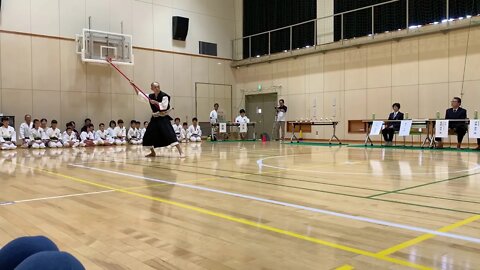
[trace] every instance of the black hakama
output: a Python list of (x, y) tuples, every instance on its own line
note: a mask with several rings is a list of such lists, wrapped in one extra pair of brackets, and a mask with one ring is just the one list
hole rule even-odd
[[(157, 116), (159, 117), (152, 116), (152, 117), (146, 129), (143, 139), (143, 146), (152, 146), (155, 148), (178, 145), (177, 137), (171, 123), (172, 118), (168, 115), (164, 116)], [(162, 103), (164, 97), (168, 97), (168, 105), (166, 109), (161, 110), (156, 105), (150, 104), (153, 113), (164, 112), (170, 110), (170, 96), (163, 92), (160, 92), (156, 98), (154, 94), (150, 94), (149, 97), (151, 100), (155, 100)]]

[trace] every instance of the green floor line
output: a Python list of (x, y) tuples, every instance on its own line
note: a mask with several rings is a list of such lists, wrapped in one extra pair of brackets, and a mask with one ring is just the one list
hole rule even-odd
[(286, 141), (282, 143), (284, 144), (293, 145), (316, 146), (331, 146), (329, 147), (336, 146), (348, 146), (348, 144), (343, 144), (345, 143), (340, 144), (337, 142), (335, 142), (331, 144), (327, 142), (313, 142), (303, 141), (299, 142), (293, 141), (295, 142)]
[(223, 140), (211, 141), (207, 141), (205, 142), (214, 143), (229, 143), (246, 142), (261, 142), (257, 140), (249, 139), (251, 140)]
[[(369, 191), (384, 192), (388, 192), (385, 190), (376, 189), (345, 185), (337, 184), (322, 182), (313, 181), (301, 179), (292, 178), (288, 177), (282, 177), (283, 180), (288, 180), (292, 181), (303, 182), (312, 184), (325, 185), (330, 186), (347, 188), (363, 190)], [(277, 176), (265, 174), (251, 173), (245, 173), (237, 171), (225, 170), (220, 169), (216, 169), (216, 171), (238, 174), (243, 174), (251, 176), (259, 176), (273, 178), (278, 178)], [(168, 164), (175, 165), (181, 167), (187, 167), (191, 168), (200, 169), (211, 170), (211, 168), (196, 166), (189, 165), (185, 164), (180, 165), (173, 163)], [(184, 170), (176, 169), (177, 171), (189, 173), (198, 173), (197, 171), (193, 172)], [(167, 169), (169, 168), (158, 166), (151, 166), (153, 167), (163, 169)], [(219, 176), (214, 174), (200, 173), (202, 174), (212, 176)], [(133, 165), (143, 165), (136, 163), (126, 163)], [(160, 164), (164, 164), (164, 162), (154, 162)]]
[(400, 193), (398, 192), (414, 189), (426, 186), (440, 183), (445, 182), (456, 180), (471, 176), (480, 174), (480, 172), (478, 173), (468, 174), (466, 175), (454, 177), (442, 180), (435, 181), (427, 183), (414, 186), (396, 190), (391, 191), (377, 194), (372, 195), (367, 198), (373, 198), (389, 194), (396, 193)]
[[(348, 197), (378, 201), (390, 202), (391, 203), (406, 205), (420, 207), (431, 209), (447, 211), (451, 212), (471, 214), (479, 215), (480, 212), (474, 212), (462, 210), (448, 208), (431, 206), (427, 205), (418, 204), (402, 202), (401, 201), (389, 200), (378, 198), (374, 198), (350, 194), (337, 192), (333, 192), (321, 190), (305, 188), (293, 186), (285, 185), (260, 181), (246, 179), (238, 177), (220, 176), (216, 177), (222, 177), (247, 182), (251, 182), (269, 185), (282, 187), (289, 188), (304, 190), (321, 193), (328, 194), (344, 196)], [(170, 170), (170, 168), (165, 168), (160, 166), (156, 166), (140, 164), (136, 164), (126, 163), (132, 165), (136, 165), (146, 167), (156, 168)], [(203, 175), (216, 176), (215, 175), (204, 173), (197, 173)]]
[(480, 212), (474, 212), (470, 211), (453, 209), (441, 207), (432, 206), (428, 205), (419, 204), (403, 202), (394, 200), (390, 200), (378, 198), (370, 198), (366, 197), (366, 199), (378, 201), (388, 202), (400, 204), (413, 206), (426, 208), (439, 210), (456, 212), (461, 213), (471, 214), (476, 215), (480, 215)]
[(480, 204), (480, 201), (473, 201), (457, 199), (449, 198), (434, 196), (418, 194), (410, 193), (397, 192), (397, 194), (404, 195), (414, 196), (419, 197), (427, 198), (431, 198), (435, 199), (452, 201), (469, 203), (476, 204)]

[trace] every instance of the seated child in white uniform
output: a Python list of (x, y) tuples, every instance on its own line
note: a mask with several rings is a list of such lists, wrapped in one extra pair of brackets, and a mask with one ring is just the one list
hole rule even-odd
[(80, 138), (81, 142), (82, 143), (87, 147), (95, 146), (95, 145), (99, 143), (95, 141), (94, 128), (93, 124), (88, 124), (87, 127), (86, 131), (81, 132)]
[(138, 135), (136, 128), (136, 120), (132, 120), (131, 123), (130, 129), (128, 130), (127, 137), (128, 142), (133, 145), (138, 145), (142, 143)]
[(192, 120), (192, 124), (188, 129), (187, 138), (192, 142), (200, 142), (201, 140), (202, 132), (199, 125), (198, 126), (198, 122), (197, 118), (193, 118)]
[(181, 136), (186, 134), (182, 134), (182, 126), (180, 124), (180, 118), (175, 118), (173, 125), (172, 125), (176, 135), (178, 141), (181, 142), (186, 138), (183, 136)]
[(48, 138), (48, 142), (47, 145), (51, 148), (59, 148), (63, 147), (63, 145), (61, 135), (61, 131), (57, 127), (58, 122), (56, 120), (52, 120), (51, 123), (51, 127), (46, 130), (46, 134)]
[(8, 117), (2, 117), (2, 125), (0, 128), (0, 149), (3, 150), (13, 150), (17, 148), (16, 143), (16, 133), (14, 128), (9, 125), (10, 121)]
[(180, 142), (187, 143), (188, 141), (187, 137), (188, 133), (188, 124), (189, 123), (185, 122), (182, 124), (181, 133), (181, 137), (184, 139)]
[(144, 129), (143, 127), (140, 131), (141, 133), (141, 137), (143, 141), (144, 135), (145, 133), (149, 123), (150, 122), (146, 121), (144, 123)]
[(142, 131), (140, 127), (141, 123), (142, 122), (138, 121), (136, 123), (136, 135), (139, 140), (139, 144), (142, 144), (143, 142), (143, 136)]
[(73, 131), (73, 127), (69, 125), (63, 135), (62, 141), (64, 145), (64, 147), (69, 147), (74, 148), (80, 146), (80, 142)]
[(114, 128), (114, 134), (115, 144), (118, 145), (125, 145), (127, 142), (127, 138), (126, 129), (124, 126), (124, 121), (121, 119), (117, 121), (118, 125), (118, 126)]
[(114, 139), (110, 137), (109, 131), (105, 130), (105, 125), (104, 123), (100, 123), (99, 126), (99, 130), (96, 131), (94, 135), (95, 141), (97, 142), (96, 145), (110, 146), (113, 145), (114, 141)]
[(45, 142), (47, 139), (47, 137), (44, 131), (40, 126), (41, 126), (40, 120), (36, 119), (34, 119), (33, 123), (33, 127), (30, 131), (30, 143), (32, 148), (37, 149), (43, 149), (47, 146), (45, 146)]

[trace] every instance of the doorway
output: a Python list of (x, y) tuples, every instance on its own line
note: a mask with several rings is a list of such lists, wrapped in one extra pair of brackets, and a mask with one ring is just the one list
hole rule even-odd
[(266, 94), (245, 95), (245, 102), (247, 115), (251, 121), (256, 123), (256, 133), (259, 135), (263, 133), (266, 133), (270, 135), (270, 138), (273, 138), (273, 128), (275, 120), (275, 106), (277, 106), (277, 93), (270, 93)]

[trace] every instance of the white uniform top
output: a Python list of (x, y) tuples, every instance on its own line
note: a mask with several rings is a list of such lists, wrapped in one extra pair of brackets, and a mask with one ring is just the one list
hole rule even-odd
[(9, 126), (5, 128), (3, 125), (0, 128), (0, 143), (3, 143), (7, 141), (16, 142), (16, 133), (13, 127)]
[(181, 128), (181, 136), (184, 138), (186, 138), (188, 133), (188, 128), (186, 129), (183, 128), (183, 125)]
[(126, 128), (124, 127), (120, 128), (118, 125), (114, 130), (114, 134), (116, 136), (114, 136), (115, 138), (120, 137), (126, 137), (127, 133), (126, 135)]
[(108, 131), (107, 130), (101, 131), (102, 130), (97, 130), (94, 135), (94, 139), (97, 140), (106, 140), (110, 138), (110, 135)]
[(210, 113), (210, 123), (213, 124), (217, 123), (218, 121), (218, 114), (216, 110), (212, 110)]
[(39, 127), (38, 129), (32, 128), (30, 131), (30, 139), (35, 140), (41, 140), (48, 139), (45, 132), (44, 132), (43, 128)]
[(177, 135), (180, 135), (181, 133), (182, 126), (180, 124), (178, 125), (174, 123), (173, 126), (172, 124), (174, 130)]
[(188, 129), (188, 135), (189, 137), (194, 136), (200, 136), (200, 137), (202, 136), (202, 132), (200, 127), (198, 124), (195, 128), (192, 124)]
[(128, 131), (127, 135), (127, 139), (129, 139), (129, 140), (133, 138), (134, 139), (139, 139), (139, 138), (136, 128), (130, 128)]
[(73, 132), (72, 131), (71, 135), (67, 135), (69, 134), (65, 131), (63, 134), (63, 142), (77, 142), (78, 140), (75, 133)]
[(87, 140), (94, 140), (95, 138), (93, 133), (91, 132), (85, 132), (85, 131), (81, 133), (80, 137), (82, 142), (86, 141)]
[(110, 127), (106, 130), (111, 138), (115, 138), (116, 137), (115, 132), (116, 131), (112, 128)]
[(142, 139), (143, 138), (141, 130), (137, 128), (135, 128), (136, 138), (138, 139)]
[(21, 139), (30, 138), (30, 131), (33, 127), (33, 122), (30, 122), (30, 124), (28, 124), (24, 122), (20, 125), (19, 134), (20, 132), (19, 137)]
[(167, 109), (169, 105), (169, 101), (168, 96), (164, 96), (162, 99), (162, 102), (159, 102), (159, 109), (162, 111), (168, 110)]
[(141, 128), (143, 129), (140, 129), (141, 138), (143, 139), (144, 136), (146, 131), (146, 128)]
[(47, 129), (46, 134), (47, 135), (49, 139), (57, 138), (59, 141), (61, 138), (61, 133), (60, 129), (56, 128), (57, 129), (54, 129), (50, 127), (50, 128)]
[(249, 118), (245, 116), (243, 117), (240, 115), (235, 119), (235, 123), (250, 123), (250, 119)]

